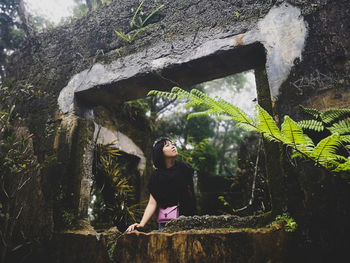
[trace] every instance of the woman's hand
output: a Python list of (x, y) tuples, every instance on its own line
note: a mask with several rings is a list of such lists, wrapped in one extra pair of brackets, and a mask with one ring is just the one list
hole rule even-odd
[(143, 228), (147, 223), (150, 219), (154, 213), (157, 207), (157, 203), (153, 196), (150, 193), (149, 203), (148, 201), (147, 207), (146, 207), (142, 218), (140, 223), (135, 223), (129, 226), (125, 232), (130, 232), (134, 230), (136, 229), (134, 228)]
[(125, 232), (130, 232), (134, 230), (136, 229), (134, 228), (143, 228), (144, 226), (143, 225), (138, 223), (133, 223), (135, 224), (130, 225)]

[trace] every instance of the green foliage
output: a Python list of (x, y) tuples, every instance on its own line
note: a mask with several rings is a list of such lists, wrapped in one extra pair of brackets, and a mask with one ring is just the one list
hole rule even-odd
[(332, 126), (327, 129), (330, 130), (332, 134), (339, 133), (337, 134), (343, 135), (350, 134), (350, 121), (348, 120), (342, 120), (338, 122), (333, 124)]
[(15, 105), (21, 103), (25, 103), (35, 98), (43, 97), (46, 93), (40, 90), (32, 85), (28, 83), (18, 83), (15, 87), (10, 81), (6, 81), (2, 83), (0, 83), (0, 101), (1, 105), (7, 107), (8, 109), (11, 105)]
[(306, 114), (310, 117), (312, 117), (314, 119), (319, 119), (320, 115), (319, 111), (315, 109), (311, 108), (306, 108), (301, 105), (299, 105), (300, 109)]
[(125, 41), (129, 43), (132, 43), (137, 35), (144, 29), (142, 28), (141, 28), (136, 31), (137, 32), (125, 34), (122, 32), (120, 32), (116, 30), (114, 30), (117, 36), (124, 40)]
[(204, 139), (199, 142), (190, 142), (193, 147), (191, 150), (185, 150), (179, 149), (179, 157), (184, 161), (190, 164), (196, 170), (204, 174), (209, 175), (215, 175), (216, 171), (217, 155), (216, 149), (210, 144), (208, 139)]
[(144, 2), (145, 1), (142, 1), (135, 12), (133, 17), (130, 23), (130, 25), (131, 27), (142, 28), (150, 18), (162, 8), (165, 6), (163, 4), (158, 7), (158, 8), (154, 10), (143, 20), (141, 16), (137, 16), (139, 13)]
[[(258, 110), (259, 108), (258, 115), (258, 120), (256, 125), (257, 129), (257, 131), (261, 132), (264, 136), (265, 138), (271, 141), (277, 141), (277, 142), (282, 140), (282, 134), (275, 121), (263, 108), (258, 105)], [(290, 122), (287, 125), (282, 126), (286, 128), (282, 130), (285, 131), (288, 137), (290, 130), (291, 132), (292, 125), (289, 124)], [(291, 138), (287, 138), (286, 142), (290, 143), (292, 141), (288, 140)], [(297, 143), (293, 142), (290, 144), (294, 145)]]
[(340, 134), (334, 134), (332, 135), (327, 137), (319, 142), (316, 146), (311, 153), (311, 155), (317, 162), (321, 163), (327, 167), (328, 166), (328, 162), (332, 160), (337, 159), (338, 155), (337, 157), (336, 153), (338, 149), (341, 144), (341, 141), (339, 135)]
[(20, 122), (19, 116), (15, 112), (15, 106), (13, 105), (0, 113), (0, 201), (0, 233), (3, 246), (0, 246), (1, 262), (6, 262), (6, 255), (10, 254), (16, 243), (24, 243), (28, 241), (23, 236), (23, 240), (16, 237), (21, 230), (18, 224), (23, 210), (23, 199), (25, 198), (22, 193), (39, 173), (44, 164), (39, 164), (36, 157), (33, 152), (32, 135), (28, 134), (18, 133), (14, 125), (16, 122), (17, 126)]
[(108, 255), (110, 260), (112, 261), (114, 259), (114, 255), (116, 246), (116, 243), (114, 243), (109, 247), (108, 251)]
[[(349, 155), (350, 143), (350, 109), (331, 109), (321, 113), (315, 109), (307, 108), (300, 106), (301, 110), (309, 115), (315, 119), (310, 120), (306, 120), (298, 122), (299, 126), (306, 130), (312, 130), (318, 132), (325, 131), (334, 135), (339, 133), (340, 137), (334, 136), (337, 138), (335, 148), (342, 148), (344, 152), (348, 152), (341, 155)], [(334, 155), (332, 159), (336, 159), (340, 160), (340, 164), (332, 164), (339, 167), (334, 169), (337, 171), (344, 170), (348, 171), (348, 161), (340, 156)], [(325, 143), (325, 141), (322, 142)]]
[(71, 229), (74, 225), (76, 222), (76, 218), (74, 214), (74, 213), (69, 212), (65, 211), (63, 211), (62, 217), (64, 225), (68, 228), (66, 229)]
[(322, 113), (315, 109), (311, 108), (306, 108), (300, 105), (299, 106), (303, 113), (312, 118), (313, 122), (311, 121), (308, 122), (304, 121), (301, 122), (301, 126), (303, 126), (303, 129), (311, 129), (317, 131), (323, 131), (323, 128), (320, 128), (321, 124), (321, 122), (324, 127), (328, 127), (337, 121), (345, 118), (350, 117), (350, 109), (333, 109), (327, 110), (323, 112)]
[(141, 8), (144, 2), (145, 1), (142, 1), (136, 10), (130, 23), (131, 28), (137, 28), (137, 30), (133, 32), (130, 32), (126, 34), (124, 32), (120, 31), (114, 30), (117, 36), (125, 41), (129, 43), (132, 43), (138, 34), (141, 33), (144, 28), (145, 25), (150, 18), (161, 9), (165, 6), (163, 4), (161, 5), (150, 13), (145, 19), (142, 19), (142, 16), (139, 15)]
[(235, 213), (236, 211), (235, 209), (231, 207), (230, 203), (227, 201), (226, 201), (224, 196), (218, 196), (218, 200), (220, 200), (224, 206), (226, 206), (230, 208), (231, 211)]
[(104, 145), (99, 143), (96, 147), (96, 160), (95, 185), (93, 188), (93, 195), (97, 198), (93, 204), (92, 219), (92, 224), (97, 225), (109, 224), (113, 223), (118, 225), (121, 221), (126, 220), (130, 222), (134, 222), (139, 220), (142, 213), (142, 206), (145, 204), (137, 204), (129, 205), (130, 201), (134, 200), (134, 195), (135, 189), (129, 182), (129, 175), (121, 172), (118, 158), (120, 154), (119, 150), (113, 147), (114, 142)]
[(314, 145), (312, 141), (308, 136), (304, 134), (302, 130), (298, 125), (297, 123), (293, 121), (290, 117), (286, 116), (285, 115), (283, 124), (281, 126), (281, 130), (283, 138), (285, 144), (289, 145), (293, 148), (302, 152), (304, 152), (308, 153), (312, 152)]
[[(250, 119), (246, 114), (236, 107), (220, 98), (210, 98), (203, 93), (194, 89), (189, 92), (183, 90), (175, 86), (171, 92), (150, 91), (148, 95), (157, 95), (168, 98), (174, 98), (178, 99), (185, 98), (189, 100), (190, 105), (198, 105), (205, 104), (210, 110), (203, 111), (202, 114), (213, 115), (217, 116), (221, 115), (225, 115), (237, 122), (237, 125), (249, 131), (256, 131), (262, 134), (266, 139), (285, 144), (298, 154), (293, 157), (298, 155), (313, 161), (314, 163), (334, 172), (338, 171), (340, 167), (346, 166), (350, 163), (350, 159), (338, 157), (337, 152), (341, 144), (341, 137), (336, 133), (322, 140), (315, 146), (307, 135), (303, 133), (301, 128), (286, 115), (282, 127), (281, 131), (274, 120), (261, 106), (257, 105), (258, 111), (258, 117), (254, 120)], [(339, 117), (340, 115), (333, 113), (325, 116)], [(188, 117), (196, 116), (192, 114)]]
[(313, 120), (302, 120), (297, 123), (299, 127), (300, 127), (305, 130), (307, 129), (312, 130), (318, 132), (320, 132), (324, 130), (324, 126), (322, 122), (321, 121)]
[(235, 11), (236, 20), (237, 19), (239, 19), (240, 15), (241, 14), (237, 11)]
[(9, 52), (16, 50), (19, 46), (25, 39), (25, 34), (18, 16), (19, 1), (15, 0), (4, 0), (0, 2), (0, 36), (1, 34), (0, 41), (0, 81), (4, 81), (5, 75), (4, 69), (7, 64), (7, 60)]
[(274, 223), (278, 222), (279, 221), (283, 221), (285, 223), (284, 227), (286, 232), (295, 232), (298, 226), (294, 219), (287, 213), (283, 213), (282, 215), (278, 215), (272, 223), (267, 226), (269, 227)]
[(331, 124), (338, 120), (342, 118), (349, 117), (350, 117), (350, 109), (330, 109), (320, 114), (320, 116), (323, 122), (327, 124)]

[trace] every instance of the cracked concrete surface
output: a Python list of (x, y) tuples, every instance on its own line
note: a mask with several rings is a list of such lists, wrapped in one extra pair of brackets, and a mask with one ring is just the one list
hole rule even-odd
[[(246, 68), (254, 68), (254, 61), (242, 67), (238, 64), (242, 64), (247, 52), (244, 48), (256, 42), (262, 43), (266, 51), (266, 67), (271, 93), (273, 98), (278, 95), (280, 86), (287, 78), (295, 60), (302, 60), (301, 56), (307, 35), (307, 26), (298, 8), (286, 3), (272, 8), (266, 16), (257, 23), (253, 29), (243, 34), (228, 36), (222, 33), (218, 34), (216, 39), (209, 40), (196, 36), (202, 43), (190, 48), (185, 48), (174, 53), (169, 51), (167, 43), (160, 43), (144, 51), (124, 57), (105, 65), (98, 63), (94, 64), (91, 68), (83, 71), (73, 76), (66, 87), (61, 92), (58, 99), (59, 108), (63, 113), (67, 113), (74, 103), (74, 95), (79, 94), (91, 94), (89, 101), (93, 101), (95, 96), (98, 104), (98, 96), (113, 97), (125, 97), (125, 100), (144, 96), (151, 89), (168, 89), (176, 85), (185, 86), (205, 81), (210, 71), (224, 69), (227, 65), (223, 61), (219, 66), (214, 57), (234, 50), (238, 53), (227, 58), (231, 60), (241, 60), (231, 64), (233, 73)], [(198, 76), (191, 80), (183, 76), (192, 70), (191, 65), (197, 61), (201, 61), (208, 64), (208, 68), (204, 68), (202, 80)], [(175, 41), (172, 45), (179, 47), (188, 47), (189, 38)]]

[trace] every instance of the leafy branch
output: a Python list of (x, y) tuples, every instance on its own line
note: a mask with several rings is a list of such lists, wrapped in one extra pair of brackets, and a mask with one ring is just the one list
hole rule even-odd
[(189, 92), (185, 91), (175, 86), (170, 92), (165, 92), (153, 90), (148, 93), (149, 96), (156, 95), (167, 98), (178, 99), (184, 98), (189, 100), (188, 105), (193, 106), (203, 104), (210, 108), (205, 111), (188, 115), (188, 118), (195, 117), (199, 115), (206, 115), (219, 116), (224, 115), (237, 122), (237, 125), (248, 131), (255, 131), (261, 133), (267, 140), (282, 143), (292, 149), (294, 153), (291, 157), (295, 158), (297, 156), (312, 160), (315, 164), (334, 172), (350, 170), (350, 159), (336, 153), (342, 143), (339, 133), (335, 133), (323, 139), (315, 146), (312, 140), (305, 134), (300, 126), (288, 116), (285, 116), (280, 130), (274, 119), (259, 105), (257, 105), (258, 115), (255, 120), (250, 118), (242, 111), (228, 102), (218, 97), (211, 98), (199, 90), (194, 89)]

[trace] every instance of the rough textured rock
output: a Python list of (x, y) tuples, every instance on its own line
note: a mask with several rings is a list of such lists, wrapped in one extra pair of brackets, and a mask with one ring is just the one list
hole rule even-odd
[[(242, 31), (239, 24), (233, 26), (229, 33), (219, 31), (209, 38), (202, 36), (209, 33), (201, 30), (195, 36), (195, 45), (191, 36), (183, 39), (171, 41), (172, 48), (160, 42), (142, 51), (128, 55), (109, 64), (96, 63), (90, 68), (73, 76), (69, 83), (61, 92), (58, 101), (61, 110), (65, 113), (73, 106), (75, 94), (78, 100), (82, 99), (90, 105), (99, 104), (109, 104), (122, 98), (126, 100), (132, 97), (144, 97), (150, 89), (168, 89), (174, 86), (188, 86), (230, 74), (240, 72), (263, 65), (264, 59), (264, 53), (259, 45), (253, 45), (258, 42), (262, 43), (266, 51), (266, 67), (272, 96), (277, 96), (279, 92), (279, 87), (288, 76), (295, 59), (300, 59), (307, 33), (306, 26), (299, 9), (288, 4), (284, 4), (272, 8), (267, 15), (256, 23), (251, 22), (250, 26), (251, 30)], [(191, 49), (187, 47), (192, 42)], [(177, 47), (175, 53), (173, 46)]]
[(88, 233), (82, 231), (81, 233), (77, 232), (67, 233), (56, 233), (51, 240), (49, 245), (50, 249), (46, 259), (52, 262), (69, 262), (74, 263), (78, 262), (95, 263), (106, 263), (110, 262), (107, 251), (102, 240), (94, 233)]
[[(298, 118), (297, 104), (323, 109), (334, 107), (349, 107), (350, 61), (350, 2), (346, 0), (276, 0), (239, 0), (221, 1), (198, 0), (164, 1), (165, 7), (152, 18), (133, 43), (129, 44), (116, 37), (114, 30), (133, 33), (128, 26), (133, 14), (130, 8), (137, 8), (138, 0), (115, 1), (72, 22), (39, 35), (34, 41), (26, 43), (21, 50), (11, 57), (8, 72), (15, 84), (29, 83), (45, 92), (45, 96), (32, 100), (25, 101), (18, 108), (30, 132), (34, 134), (33, 146), (40, 162), (49, 154), (56, 155), (60, 163), (42, 173), (34, 188), (40, 195), (40, 204), (35, 202), (35, 196), (28, 194), (28, 211), (33, 210), (41, 218), (28, 220), (26, 230), (36, 223), (36, 229), (43, 229), (42, 236), (48, 237), (62, 225), (62, 215), (86, 216), (86, 210), (91, 174), (94, 125), (92, 120), (98, 113), (97, 106), (111, 107), (117, 114), (123, 101), (144, 96), (149, 89), (158, 88), (164, 89), (176, 85), (188, 85), (257, 67), (265, 67), (268, 73), (268, 81), (276, 99), (274, 111), (281, 117), (285, 114)], [(229, 247), (231, 241), (241, 234), (246, 242), (250, 234), (244, 233), (218, 234), (219, 248), (205, 236), (210, 232), (187, 233), (180, 239), (178, 234), (131, 234), (122, 238), (126, 247), (133, 247), (136, 238), (147, 255), (147, 261), (155, 258), (147, 244), (168, 248), (168, 244), (177, 244), (172, 252), (177, 253), (185, 241), (198, 252), (198, 260), (214, 255), (221, 257), (215, 251), (203, 252), (200, 247), (213, 245), (220, 253), (227, 247), (227, 261), (232, 260), (236, 252)], [(332, 199), (311, 197), (316, 196), (326, 197), (321, 190), (309, 182), (301, 188), (297, 173), (287, 178), (303, 192), (293, 192), (294, 188), (289, 185), (290, 196), (296, 195), (298, 200), (295, 209), (304, 212), (312, 206), (328, 199), (327, 206), (332, 207)], [(146, 174), (150, 174), (151, 164), (147, 158), (150, 154), (150, 143), (139, 137), (141, 124), (147, 128), (144, 134), (150, 134), (150, 127), (138, 122), (138, 118), (127, 120), (118, 121), (118, 130), (127, 135), (146, 155)], [(335, 221), (333, 229), (327, 229), (317, 236), (317, 229), (312, 229), (312, 237), (316, 242), (313, 247), (321, 259), (325, 254), (331, 258), (340, 251), (346, 251), (345, 242), (332, 235), (333, 246), (327, 250), (327, 234), (342, 230)], [(259, 252), (241, 256), (242, 260), (267, 262), (270, 257), (259, 250), (258, 241), (253, 241), (246, 250)], [(349, 218), (348, 211), (337, 198), (334, 217)], [(275, 236), (267, 241), (266, 253), (272, 253), (279, 239)], [(327, 187), (344, 191), (348, 190), (337, 183), (320, 180), (329, 183)], [(145, 7), (145, 13), (151, 12), (157, 7), (157, 3), (149, 1)], [(131, 252), (125, 250), (123, 258), (132, 258)], [(75, 237), (67, 235), (67, 245), (74, 247), (69, 240)], [(317, 218), (303, 215), (299, 218), (317, 220)], [(172, 256), (161, 254), (163, 259), (172, 260)], [(96, 241), (92, 241), (90, 248), (99, 246)], [(128, 121), (137, 128), (124, 125)], [(277, 256), (270, 260), (281, 261)], [(334, 221), (319, 220), (326, 223)], [(323, 216), (318, 210), (317, 215)]]
[(169, 234), (159, 233), (133, 233), (123, 236), (117, 240), (114, 252), (115, 258), (115, 262), (164, 262), (168, 263), (177, 262), (259, 262), (288, 262), (290, 255), (288, 251), (288, 247), (290, 239), (290, 235), (279, 227), (275, 227), (269, 228), (237, 230), (222, 229), (182, 231)]
[(179, 218), (168, 223), (166, 226), (165, 232), (172, 232), (184, 230), (197, 229), (201, 230), (204, 229), (227, 228), (238, 228), (259, 227), (264, 225), (265, 215), (253, 216), (241, 217), (233, 215), (228, 215), (212, 216), (206, 215), (204, 216), (196, 216), (188, 217), (180, 216)]
[(277, 104), (279, 114), (298, 115), (299, 112), (297, 108), (298, 104), (324, 110), (330, 108), (349, 108), (350, 66), (349, 53), (350, 55), (350, 42), (349, 38), (350, 26), (350, 15), (349, 2), (344, 0), (334, 1), (325, 1), (324, 0), (310, 4), (309, 1), (292, 1), (290, 2), (302, 6), (302, 14), (304, 11), (304, 18), (308, 25), (308, 36), (301, 61), (297, 61), (287, 81), (283, 84)]

